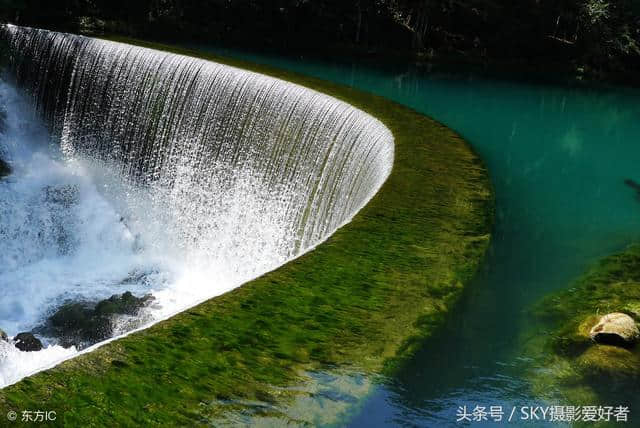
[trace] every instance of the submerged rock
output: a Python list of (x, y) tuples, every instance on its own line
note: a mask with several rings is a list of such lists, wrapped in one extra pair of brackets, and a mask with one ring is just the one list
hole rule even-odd
[(154, 298), (151, 294), (140, 297), (135, 296), (128, 291), (120, 295), (114, 295), (107, 299), (102, 300), (96, 303), (86, 302), (70, 302), (62, 306), (49, 318), (47, 324), (40, 330), (46, 334), (58, 338), (64, 347), (74, 345), (78, 347), (88, 346), (99, 341), (104, 340), (112, 336), (113, 332), (113, 318), (118, 315), (137, 315), (141, 308), (146, 307)]
[(637, 341), (640, 336), (640, 332), (633, 318), (626, 314), (622, 313), (611, 313), (601, 317), (598, 323), (591, 329), (590, 334), (591, 338), (597, 342), (600, 343), (618, 346), (631, 346)]
[(29, 352), (36, 351), (40, 351), (43, 347), (41, 341), (35, 337), (32, 333), (27, 332), (23, 332), (18, 334), (14, 337), (15, 347), (23, 351)]
[(615, 346), (592, 346), (577, 358), (574, 363), (582, 375), (589, 379), (621, 379), (624, 381), (629, 381), (640, 377), (639, 366), (640, 368), (640, 355), (632, 350)]
[[(598, 262), (584, 274), (568, 285), (567, 289), (547, 296), (533, 308), (530, 333), (523, 338), (524, 353), (530, 358), (535, 369), (528, 374), (535, 395), (553, 400), (560, 396), (570, 402), (603, 402), (623, 392), (624, 396), (636, 397), (640, 383), (640, 346), (630, 346), (640, 340), (640, 335), (635, 321), (640, 321), (640, 246), (634, 244), (621, 253), (612, 255)], [(604, 316), (596, 314), (604, 308), (616, 308), (616, 312)], [(600, 347), (593, 342), (607, 344)], [(541, 330), (549, 333), (540, 334)]]

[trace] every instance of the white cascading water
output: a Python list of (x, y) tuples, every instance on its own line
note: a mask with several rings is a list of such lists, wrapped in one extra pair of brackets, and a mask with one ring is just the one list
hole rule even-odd
[[(116, 334), (150, 324), (238, 286), (311, 249), (348, 221), (376, 193), (390, 172), (393, 161), (393, 136), (378, 120), (341, 101), (288, 82), (212, 62), (119, 43), (15, 26), (0, 27), (0, 38), (9, 43), (8, 77), (19, 90), (4, 82), (0, 83), (0, 105), (7, 113), (0, 129), (0, 158), (8, 160), (14, 172), (0, 182), (0, 327), (11, 336), (37, 327), (65, 301), (93, 301), (131, 290), (136, 296), (152, 292), (156, 301), (135, 319), (120, 318)], [(78, 353), (76, 349), (59, 346), (54, 338), (42, 337), (46, 349), (26, 353), (0, 340), (0, 387)]]

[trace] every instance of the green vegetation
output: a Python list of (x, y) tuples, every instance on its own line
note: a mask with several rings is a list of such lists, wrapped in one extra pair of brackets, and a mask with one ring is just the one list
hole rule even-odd
[(310, 1), (288, 0), (192, 0), (135, 1), (119, 0), (66, 0), (54, 2), (42, 0), (0, 0), (0, 19), (17, 24), (77, 32), (86, 31), (105, 34), (118, 34), (148, 39), (242, 46), (257, 50), (267, 49), (290, 53), (297, 51), (305, 55), (320, 51), (334, 56), (337, 50), (368, 56), (382, 54), (383, 58), (399, 55), (420, 60), (457, 61), (496, 65), (501, 71), (508, 66), (529, 71), (551, 70), (603, 78), (608, 74), (638, 82), (636, 73), (640, 66), (640, 3), (636, 0), (400, 0), (318, 0)]
[[(537, 322), (536, 337), (528, 343), (528, 355), (542, 360), (541, 368), (532, 373), (532, 386), (536, 395), (549, 398), (559, 395), (568, 403), (591, 405), (600, 403), (629, 405), (638, 403), (638, 382), (640, 378), (640, 346), (628, 349), (606, 345), (597, 344), (590, 339), (589, 332), (602, 315), (613, 312), (623, 312), (634, 318), (636, 322), (640, 321), (640, 246), (631, 246), (624, 252), (606, 258), (597, 264), (567, 290), (548, 296), (537, 305), (533, 312)], [(621, 391), (633, 402), (620, 403), (607, 401), (610, 396), (614, 401)]]
[(390, 375), (441, 323), (482, 260), (489, 242), (493, 207), (493, 198), (486, 170), (464, 140), (444, 126), (412, 110), (382, 98), (328, 82), (268, 67), (170, 47), (123, 39), (128, 42), (206, 58), (278, 77), (310, 87), (348, 102), (380, 119), (394, 134), (396, 147), (394, 169), (378, 194), (348, 224), (313, 251), (222, 296), (210, 300), (146, 330), (131, 335), (24, 380), (0, 391), (1, 411), (28, 409), (56, 409), (60, 423), (72, 426), (143, 426), (150, 424), (190, 426), (209, 423), (225, 412), (217, 403), (237, 403), (231, 410), (243, 411), (242, 402), (285, 403), (300, 392), (288, 387), (304, 380), (304, 372), (329, 367)]

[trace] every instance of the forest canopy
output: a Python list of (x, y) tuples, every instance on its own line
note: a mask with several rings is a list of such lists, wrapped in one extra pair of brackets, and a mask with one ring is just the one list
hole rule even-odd
[(466, 57), (477, 61), (508, 60), (559, 62), (578, 67), (586, 66), (596, 70), (636, 70), (640, 68), (640, 0), (306, 0), (64, 0), (53, 2), (45, 0), (0, 0), (0, 16), (4, 21), (47, 28), (75, 31), (94, 31), (174, 41), (183, 40), (284, 51), (300, 51), (341, 49), (365, 54), (390, 52), (419, 57)]

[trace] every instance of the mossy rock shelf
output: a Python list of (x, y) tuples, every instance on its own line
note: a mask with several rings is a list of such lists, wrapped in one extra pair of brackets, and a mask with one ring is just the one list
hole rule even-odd
[(275, 402), (288, 399), (285, 386), (298, 382), (303, 370), (326, 367), (353, 367), (365, 373), (391, 374), (439, 326), (479, 266), (489, 245), (493, 214), (493, 194), (484, 164), (461, 137), (432, 119), (386, 99), (343, 86), (265, 66), (172, 47), (127, 39), (116, 39), (123, 42), (204, 58), (277, 77), (306, 86), (350, 103), (382, 121), (395, 136), (395, 159), (392, 173), (377, 195), (347, 224), (316, 249), (224, 295), (217, 297), (142, 331), (132, 334), (30, 377), (0, 391), (0, 406), (4, 410), (45, 409), (56, 410), (59, 424), (99, 426), (188, 425), (208, 424), (225, 411), (212, 403), (231, 399)]
[[(640, 322), (640, 245), (634, 245), (621, 252), (605, 258), (596, 264), (566, 290), (547, 296), (532, 309), (533, 322), (531, 332), (536, 338), (528, 341), (526, 354), (535, 360), (534, 369), (530, 375), (534, 395), (550, 400), (585, 405), (629, 406), (632, 411), (640, 404), (640, 345), (624, 347), (597, 343), (590, 338), (590, 330), (605, 314), (618, 312), (628, 314), (636, 323)], [(621, 397), (625, 397), (625, 402), (619, 402)]]

